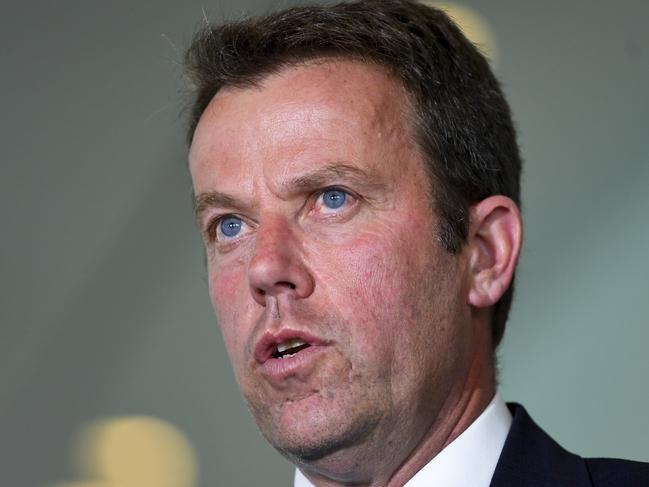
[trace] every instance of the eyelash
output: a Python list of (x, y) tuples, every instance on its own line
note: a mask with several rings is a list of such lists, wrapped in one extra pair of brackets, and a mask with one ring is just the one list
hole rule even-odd
[[(314, 210), (315, 205), (323, 196), (326, 192), (333, 191), (339, 191), (345, 194), (347, 199), (351, 199), (352, 203), (346, 200), (341, 207), (341, 211), (326, 215), (325, 218), (334, 218), (344, 211), (346, 207), (355, 205), (360, 199), (355, 193), (341, 186), (329, 186), (315, 192), (309, 197), (307, 201), (313, 201), (313, 207), (309, 209), (309, 213)], [(209, 243), (219, 242), (218, 235), (220, 225), (225, 219), (233, 217), (240, 219), (247, 226), (246, 219), (237, 214), (231, 213), (227, 213), (214, 218), (207, 223), (205, 230), (206, 237)], [(223, 241), (229, 243), (236, 241), (238, 237), (233, 237), (232, 239)]]

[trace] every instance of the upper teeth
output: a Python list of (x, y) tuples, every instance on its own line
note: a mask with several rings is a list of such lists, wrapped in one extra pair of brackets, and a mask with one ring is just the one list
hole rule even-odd
[(299, 339), (293, 339), (281, 343), (277, 345), (277, 352), (281, 353), (289, 349), (301, 346), (306, 344), (307, 343)]

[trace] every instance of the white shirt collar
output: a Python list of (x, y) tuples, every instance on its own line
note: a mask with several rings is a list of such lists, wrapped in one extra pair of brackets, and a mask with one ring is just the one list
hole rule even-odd
[[(501, 396), (497, 392), (487, 407), (472, 424), (409, 480), (403, 487), (421, 487), (437, 485), (442, 485), (446, 487), (488, 487), (490, 483), (512, 422), (512, 416)], [(304, 476), (300, 470), (296, 468), (294, 482), (294, 487), (314, 487), (312, 483)]]

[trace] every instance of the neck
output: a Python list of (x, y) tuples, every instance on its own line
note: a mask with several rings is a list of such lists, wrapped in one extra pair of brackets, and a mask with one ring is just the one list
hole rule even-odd
[(493, 367), (489, 366), (485, 367), (482, 361), (476, 360), (472, 365), (471, 370), (464, 384), (451, 394), (443, 406), (424, 438), (411, 454), (394, 473), (385, 484), (375, 484), (390, 487), (402, 486), (422, 468), (469, 427), (482, 413), (493, 398), (495, 391)]

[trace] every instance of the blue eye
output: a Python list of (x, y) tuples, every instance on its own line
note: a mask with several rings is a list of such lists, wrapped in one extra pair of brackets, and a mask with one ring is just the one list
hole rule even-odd
[(331, 209), (337, 209), (341, 207), (345, 203), (347, 196), (346, 192), (336, 189), (330, 189), (332, 190), (327, 190), (322, 193), (323, 201), (324, 205)]
[(234, 237), (240, 233), (242, 226), (242, 220), (235, 216), (228, 216), (230, 217), (223, 218), (219, 224), (221, 232), (224, 236), (230, 238)]

